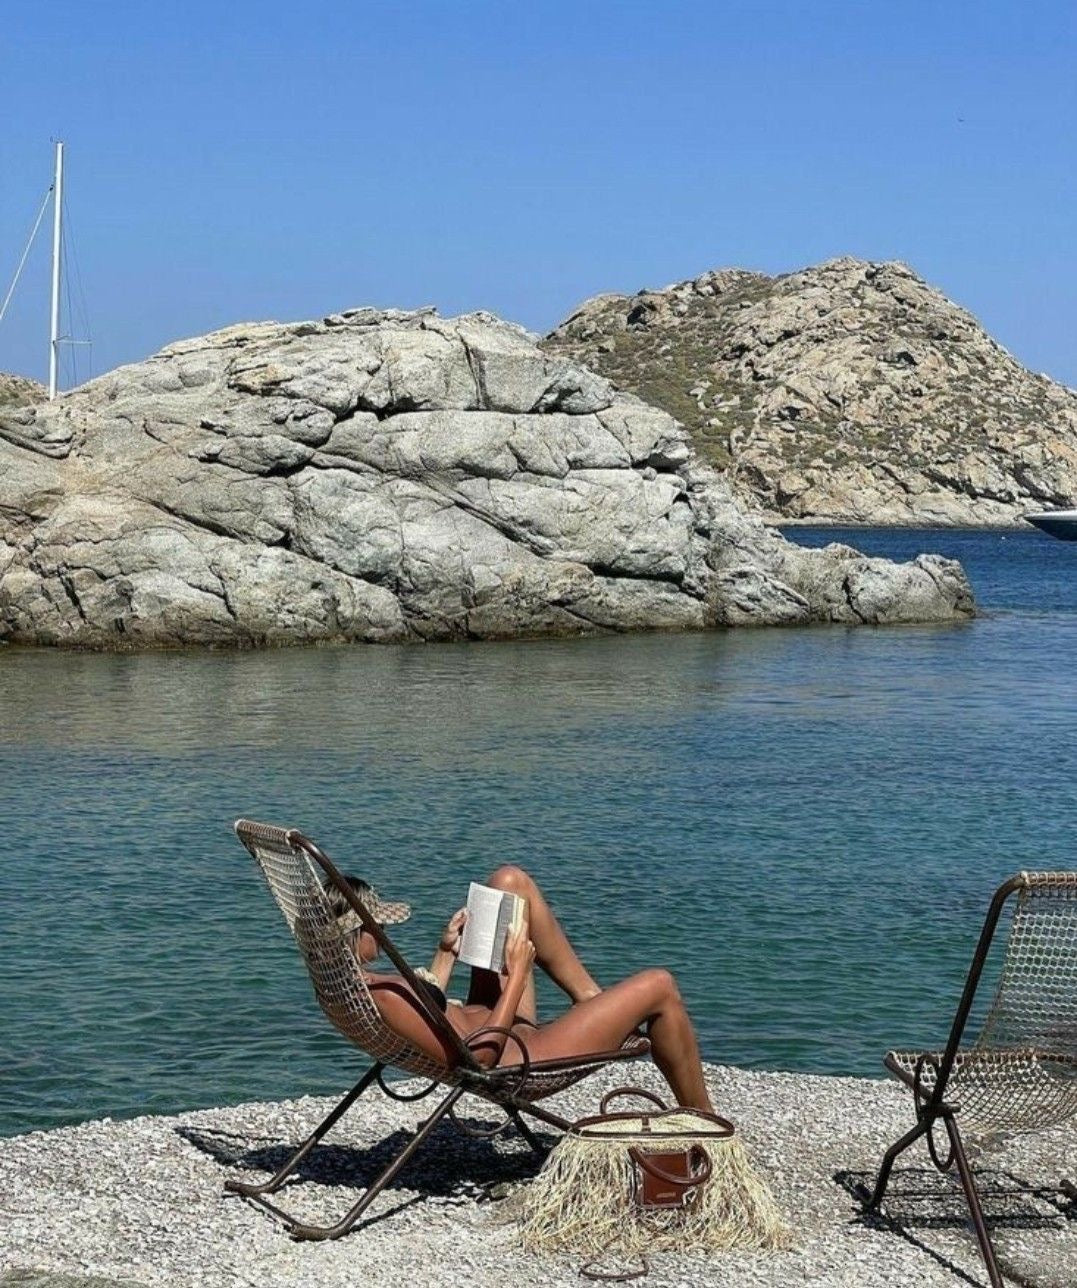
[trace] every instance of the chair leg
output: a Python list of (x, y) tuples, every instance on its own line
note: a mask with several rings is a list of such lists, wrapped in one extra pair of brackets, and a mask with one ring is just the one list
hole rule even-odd
[(571, 1121), (531, 1101), (513, 1098), (509, 1103), (499, 1102), (509, 1112), (514, 1109), (522, 1115), (526, 1115), (553, 1128), (562, 1133), (566, 1132), (573, 1126)]
[(523, 1138), (538, 1157), (545, 1158), (548, 1152), (535, 1134), (525, 1122), (519, 1110), (513, 1107), (507, 1109), (510, 1118)]
[(225, 1182), (225, 1190), (253, 1198), (276, 1191), (306, 1156), (363, 1093), (384, 1067), (376, 1063), (360, 1080), (316, 1128), (310, 1136), (268, 1181), (261, 1184), (244, 1182), (231, 1179)]
[(336, 1239), (348, 1233), (372, 1202), (395, 1177), (463, 1094), (463, 1089), (457, 1086), (451, 1092), (422, 1124), (416, 1134), (400, 1153), (367, 1188), (362, 1196), (335, 1225), (327, 1227), (312, 1226), (299, 1221), (266, 1199), (255, 1195), (252, 1200), (281, 1219), (294, 1239), (302, 1241)]
[(869, 1194), (866, 1186), (860, 1185), (857, 1189), (867, 1211), (874, 1211), (879, 1207), (885, 1194), (896, 1158), (926, 1133), (929, 1123), (921, 1119), (914, 1127), (891, 1146), (884, 1155), (874, 1190)]
[(944, 1114), (944, 1121), (953, 1149), (956, 1163), (972, 1219), (979, 1247), (993, 1288), (1004, 1288), (1003, 1280), (999, 1270), (972, 1172), (956, 1122), (950, 1114)]

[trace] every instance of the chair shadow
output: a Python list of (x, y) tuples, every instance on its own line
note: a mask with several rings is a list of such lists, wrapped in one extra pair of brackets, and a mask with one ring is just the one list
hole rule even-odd
[[(879, 1212), (863, 1212), (863, 1194), (874, 1189), (877, 1171), (838, 1170), (832, 1177), (836, 1184), (847, 1191), (861, 1210), (853, 1220), (864, 1227), (898, 1235), (930, 1257), (963, 1282), (981, 1288), (987, 1283), (986, 1268), (982, 1278), (975, 1278), (915, 1232), (947, 1229), (968, 1233), (974, 1255), (979, 1257), (964, 1192), (955, 1176), (941, 1174), (932, 1168), (895, 1168)], [(992, 1237), (1005, 1230), (1060, 1230), (1077, 1218), (1077, 1204), (1056, 1187), (1038, 1186), (1008, 1170), (977, 1167), (976, 1181), (988, 1229)], [(1046, 1213), (1036, 1203), (1056, 1209)]]
[[(499, 1148), (494, 1140), (469, 1136), (443, 1121), (385, 1189), (384, 1194), (407, 1191), (408, 1199), (390, 1210), (394, 1212), (428, 1198), (464, 1201), (491, 1201), (496, 1186), (531, 1179), (543, 1163), (510, 1125), (501, 1138), (518, 1141), (518, 1149)], [(314, 1147), (282, 1185), (279, 1194), (296, 1185), (309, 1184), (365, 1190), (394, 1161), (414, 1136), (413, 1130), (397, 1129), (369, 1147), (323, 1142)], [(266, 1180), (288, 1161), (300, 1144), (182, 1123), (173, 1129), (181, 1138), (228, 1169), (264, 1174)], [(468, 1126), (490, 1130), (498, 1125), (497, 1120), (468, 1119)], [(541, 1144), (551, 1146), (553, 1138), (537, 1132)], [(357, 1230), (391, 1212), (358, 1223)]]

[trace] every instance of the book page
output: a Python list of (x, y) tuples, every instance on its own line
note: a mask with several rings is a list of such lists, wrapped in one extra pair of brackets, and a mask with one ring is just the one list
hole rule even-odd
[(497, 931), (498, 916), (502, 905), (502, 892), (475, 882), (469, 884), (467, 903), (467, 917), (462, 936), (458, 960), (464, 964), (492, 970), (493, 952)]
[(459, 955), (459, 962), (483, 969), (500, 971), (503, 965), (505, 943), (510, 930), (520, 923), (523, 913), (524, 901), (520, 896), (473, 882), (469, 887), (467, 906), (468, 915), (462, 937)]

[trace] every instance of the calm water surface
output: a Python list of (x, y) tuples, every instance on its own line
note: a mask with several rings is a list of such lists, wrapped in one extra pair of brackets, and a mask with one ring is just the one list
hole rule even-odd
[(659, 963), (679, 973), (708, 1058), (767, 1068), (874, 1074), (886, 1045), (937, 1041), (944, 1031), (989, 894), (999, 879), (1022, 867), (1070, 866), (1077, 827), (1077, 547), (1037, 534), (797, 531), (805, 545), (838, 539), (899, 558), (932, 548), (964, 560), (985, 614), (974, 623), (945, 627), (774, 630), (511, 644), (101, 656), (0, 648), (0, 810), (6, 842), (0, 862), (0, 1134), (78, 1120), (336, 1089), (353, 1082), (364, 1058), (332, 1033), (313, 1006), (301, 964), (252, 865), (228, 829), (241, 813), (304, 828), (348, 869), (417, 907), (399, 942), (421, 960), (472, 878), (507, 860), (528, 865), (546, 886), (600, 980)]

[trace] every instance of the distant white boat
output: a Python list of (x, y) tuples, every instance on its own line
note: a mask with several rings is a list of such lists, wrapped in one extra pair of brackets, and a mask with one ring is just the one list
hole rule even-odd
[(1062, 540), (1077, 540), (1077, 510), (1059, 510), (1046, 512), (1028, 514), (1024, 516), (1027, 521), (1048, 534)]

